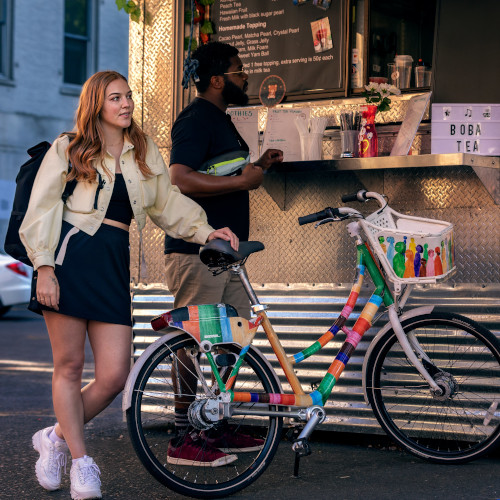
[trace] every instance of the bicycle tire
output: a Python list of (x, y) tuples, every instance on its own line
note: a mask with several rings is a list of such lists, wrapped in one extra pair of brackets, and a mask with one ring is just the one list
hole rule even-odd
[(433, 313), (408, 319), (401, 324), (405, 332), (415, 334), (420, 344), (433, 363), (441, 370), (447, 373), (442, 380), (448, 387), (449, 394), (441, 399), (432, 395), (428, 384), (408, 360), (392, 329), (383, 335), (374, 348), (367, 362), (366, 385), (368, 399), (380, 425), (394, 440), (411, 453), (432, 462), (454, 464), (462, 463), (478, 458), (492, 450), (500, 441), (500, 343), (493, 333), (470, 319), (454, 313)]
[[(133, 388), (132, 405), (127, 411), (127, 421), (129, 433), (135, 450), (144, 467), (160, 482), (172, 490), (185, 495), (197, 498), (215, 498), (232, 494), (246, 487), (257, 479), (264, 471), (272, 460), (280, 441), (283, 422), (283, 417), (262, 417), (234, 416), (228, 420), (228, 424), (264, 440), (263, 448), (250, 453), (237, 453), (238, 460), (222, 467), (204, 467), (173, 465), (167, 462), (168, 443), (174, 436), (174, 414), (173, 399), (174, 387), (170, 376), (171, 372), (170, 363), (179, 360), (177, 353), (179, 349), (197, 349), (198, 345), (188, 334), (182, 334), (168, 341), (151, 354), (136, 378)], [(258, 351), (250, 348), (241, 367), (233, 389), (245, 391), (273, 393), (282, 392), (272, 370)], [(211, 372), (205, 355), (199, 358), (202, 371), (207, 383), (211, 383)], [(238, 353), (241, 348), (231, 345), (224, 345), (226, 352)], [(200, 382), (197, 376), (198, 391), (196, 397), (201, 398)], [(276, 410), (276, 406), (269, 405), (268, 408)]]

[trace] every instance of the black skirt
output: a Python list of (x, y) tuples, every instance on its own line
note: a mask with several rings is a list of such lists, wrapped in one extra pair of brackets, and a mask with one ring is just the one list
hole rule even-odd
[[(93, 237), (64, 221), (63, 221), (61, 236), (55, 255), (56, 262), (55, 272), (60, 288), (59, 313), (70, 316), (109, 323), (131, 326), (130, 263), (129, 232), (103, 223)], [(55, 310), (40, 304), (40, 310)]]

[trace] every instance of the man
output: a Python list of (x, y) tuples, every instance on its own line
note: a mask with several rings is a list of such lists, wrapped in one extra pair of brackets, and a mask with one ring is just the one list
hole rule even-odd
[[(264, 171), (274, 163), (283, 161), (283, 151), (273, 149), (267, 150), (254, 164), (241, 159), (248, 156), (249, 148), (226, 113), (229, 104), (241, 106), (248, 104), (248, 97), (246, 93), (248, 76), (245, 72), (237, 49), (225, 43), (213, 42), (199, 47), (192, 55), (192, 60), (198, 61), (195, 78), (198, 95), (179, 115), (172, 128), (172, 148), (170, 162), (170, 175), (172, 183), (178, 186), (181, 192), (198, 202), (206, 211), (209, 223), (214, 227), (230, 227), (241, 241), (247, 241), (249, 234), (249, 190), (257, 189), (262, 182)], [(167, 285), (175, 297), (174, 306), (181, 307), (192, 304), (228, 303), (235, 307), (241, 317), (250, 318), (250, 307), (249, 300), (237, 276), (225, 272), (215, 277), (199, 259), (199, 246), (166, 236), (165, 243)], [(236, 455), (228, 455), (218, 449), (218, 445), (228, 451), (250, 451), (261, 445), (263, 441), (235, 432), (225, 430), (223, 438), (210, 434), (200, 441), (191, 431), (186, 438), (178, 439), (169, 449), (167, 457), (170, 463), (219, 466), (236, 460)], [(176, 427), (178, 436), (186, 436), (188, 426), (187, 408), (192, 398), (182, 401), (176, 399)], [(226, 175), (212, 175), (202, 172), (220, 172), (222, 166), (232, 172)], [(184, 356), (185, 364), (189, 367), (190, 361)], [(183, 374), (183, 380), (188, 379), (188, 374)], [(193, 393), (184, 388), (183, 393)]]

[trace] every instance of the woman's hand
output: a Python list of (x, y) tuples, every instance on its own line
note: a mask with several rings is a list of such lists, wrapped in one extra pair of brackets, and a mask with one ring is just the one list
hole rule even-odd
[(239, 239), (228, 227), (224, 227), (224, 228), (216, 230), (209, 234), (208, 239), (207, 237), (207, 242), (217, 238), (225, 240), (230, 242), (232, 248), (237, 252), (239, 245)]
[(55, 275), (54, 270), (51, 266), (42, 266), (38, 268), (38, 274), (36, 290), (37, 300), (40, 304), (58, 310), (60, 294), (59, 284)]

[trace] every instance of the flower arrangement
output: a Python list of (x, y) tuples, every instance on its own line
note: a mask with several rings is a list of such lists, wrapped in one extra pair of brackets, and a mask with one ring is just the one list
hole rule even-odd
[(379, 83), (371, 82), (365, 86), (365, 91), (362, 95), (365, 97), (367, 104), (377, 105), (377, 111), (383, 112), (384, 111), (389, 111), (391, 103), (390, 96), (393, 95), (400, 95), (401, 91), (396, 87), (392, 85), (385, 83)]

